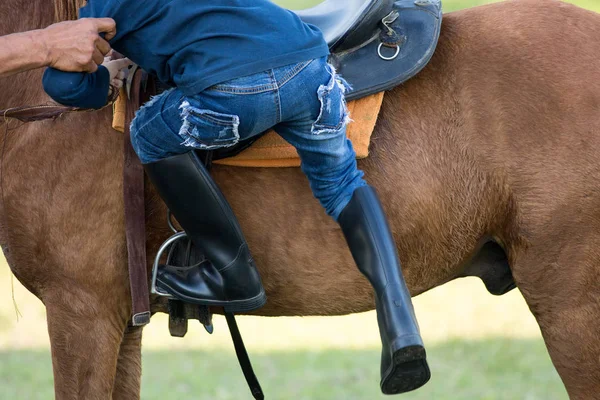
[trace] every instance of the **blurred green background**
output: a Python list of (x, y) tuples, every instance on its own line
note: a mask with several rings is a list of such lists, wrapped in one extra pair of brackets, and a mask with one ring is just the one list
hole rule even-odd
[[(560, 400), (568, 398), (557, 374), (553, 368), (536, 324), (518, 290), (500, 298), (489, 295), (478, 280), (468, 279), (451, 283), (416, 298), (415, 303), (433, 375), (429, 384), (416, 392), (398, 397), (409, 400), (425, 399), (536, 400)], [(344, 317), (322, 318), (240, 318), (240, 325), (255, 367), (268, 399), (318, 400), (323, 399), (366, 400), (387, 398), (379, 393), (379, 338), (374, 312)], [(171, 338), (168, 334), (166, 317), (158, 314), (145, 331), (143, 353), (143, 400), (182, 399), (218, 400), (251, 398), (237, 363), (224, 320), (216, 316), (214, 335), (208, 336), (199, 324), (192, 324), (186, 339)], [(0, 399), (37, 400), (53, 398), (52, 372), (44, 310), (40, 302), (14, 280), (14, 300), (22, 315), (18, 320), (11, 296), (11, 274), (2, 259), (0, 270)], [(446, 0), (443, 7), (448, 11), (489, 3), (484, 0)], [(293, 9), (305, 8), (320, 2), (316, 0), (279, 0), (280, 4)], [(579, 0), (572, 3), (600, 12), (600, 0)]]
[[(443, 7), (445, 12), (449, 12), (466, 8), (497, 2), (499, 0), (442, 0)], [(291, 9), (301, 9), (311, 7), (321, 2), (321, 0), (275, 0), (274, 2)], [(595, 11), (600, 12), (600, 0), (568, 0), (566, 1)]]

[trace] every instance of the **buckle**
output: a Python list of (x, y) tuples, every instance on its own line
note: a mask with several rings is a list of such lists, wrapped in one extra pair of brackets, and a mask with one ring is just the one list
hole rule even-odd
[[(381, 20), (382, 29), (379, 36), (381, 42), (378, 47), (378, 54), (381, 59), (387, 61), (392, 61), (398, 57), (402, 46), (406, 40), (405, 36), (397, 32), (397, 30), (391, 25), (398, 20), (400, 14), (397, 10), (393, 10)], [(384, 47), (391, 48), (395, 48), (395, 53), (391, 56), (385, 56), (382, 51)]]

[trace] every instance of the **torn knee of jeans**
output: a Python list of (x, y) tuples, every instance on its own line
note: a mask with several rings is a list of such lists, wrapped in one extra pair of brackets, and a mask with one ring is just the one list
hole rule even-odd
[(319, 115), (312, 127), (312, 133), (316, 135), (327, 133), (337, 133), (342, 129), (351, 121), (348, 110), (345, 98), (345, 93), (352, 88), (343, 78), (336, 74), (334, 67), (328, 64), (328, 70), (331, 76), (330, 82), (326, 85), (321, 85), (318, 89), (317, 93), (320, 103), (320, 110)]
[(232, 115), (219, 113), (209, 110), (196, 108), (187, 101), (183, 101), (180, 107), (183, 123), (179, 133), (183, 140), (182, 145), (188, 147), (204, 150), (208, 150), (232, 146), (238, 143), (240, 138), (239, 133), (239, 129), (240, 121), (238, 115)]

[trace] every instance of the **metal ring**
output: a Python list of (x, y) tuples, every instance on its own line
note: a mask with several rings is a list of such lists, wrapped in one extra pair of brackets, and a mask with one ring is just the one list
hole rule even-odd
[[(394, 55), (391, 57), (387, 57), (382, 54), (382, 49), (384, 46), (384, 45), (385, 44), (381, 43), (380, 44), (378, 47), (378, 54), (380, 58), (387, 61), (391, 61), (397, 58), (400, 52), (400, 46), (398, 45), (394, 46), (396, 47), (396, 51)], [(385, 47), (389, 47), (387, 46), (385, 46)]]

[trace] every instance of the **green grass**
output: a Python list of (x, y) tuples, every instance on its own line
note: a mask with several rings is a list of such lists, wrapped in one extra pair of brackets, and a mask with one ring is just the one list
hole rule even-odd
[[(478, 279), (464, 279), (441, 286), (414, 299), (415, 306), (433, 374), (432, 381), (418, 392), (400, 398), (412, 400), (429, 399), (493, 399), (562, 400), (566, 398), (561, 382), (549, 359), (534, 319), (517, 290), (499, 298), (489, 295)], [(378, 382), (380, 346), (375, 314), (371, 312), (349, 316), (322, 318), (269, 318), (239, 317), (239, 325), (261, 381), (270, 399), (300, 400), (385, 399), (379, 393)], [(168, 335), (166, 315), (157, 315), (144, 331), (142, 399), (250, 399), (234, 355), (224, 319), (215, 316), (215, 335), (207, 335), (199, 323), (192, 323), (185, 339), (173, 339)], [(43, 305), (15, 281), (15, 299), (23, 316), (17, 321), (13, 307), (8, 269), (4, 264), (0, 272), (0, 399), (32, 400), (52, 398), (52, 373)]]
[[(407, 400), (512, 400), (516, 399), (537, 400), (560, 400), (568, 399), (556, 373), (551, 367), (544, 347), (538, 340), (512, 340), (494, 338), (482, 341), (454, 341), (429, 347), (430, 364), (433, 376), (431, 382), (420, 390), (400, 397)], [(256, 371), (268, 398), (278, 400), (329, 400), (333, 399), (356, 400), (372, 400), (389, 398), (379, 394), (378, 382), (379, 348), (359, 350), (327, 350), (279, 351), (251, 354)], [(251, 398), (232, 351), (144, 351), (142, 400), (180, 399), (215, 400), (245, 399)], [(49, 351), (0, 351), (0, 398), (39, 400), (52, 398), (53, 390)]]
[[(443, 8), (445, 12), (449, 12), (475, 6), (491, 3), (499, 0), (442, 0)], [(318, 0), (275, 0), (275, 2), (285, 7), (293, 9), (300, 9), (310, 7), (321, 2)], [(581, 7), (587, 8), (595, 11), (600, 12), (600, 0), (568, 0), (568, 2), (575, 4)], [(539, 6), (543, 8), (543, 5)]]

